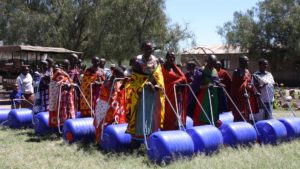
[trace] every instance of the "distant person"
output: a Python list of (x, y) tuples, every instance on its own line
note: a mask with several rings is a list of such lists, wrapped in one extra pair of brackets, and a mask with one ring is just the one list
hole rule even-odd
[[(231, 93), (231, 85), (232, 79), (230, 75), (226, 70), (222, 68), (222, 65), (220, 61), (217, 61), (215, 67), (218, 73), (219, 78), (221, 83), (225, 85), (225, 88), (228, 94), (230, 95)], [(230, 111), (230, 103), (229, 98), (225, 97), (228, 99), (226, 99), (227, 105), (226, 111)]]
[(186, 65), (187, 72), (185, 74), (187, 81), (189, 84), (193, 82), (192, 81), (194, 80), (194, 77), (196, 69), (196, 65), (194, 61), (189, 61)]
[[(252, 77), (250, 71), (248, 70), (249, 58), (246, 56), (240, 56), (239, 59), (239, 67), (233, 72), (231, 88), (231, 95), (234, 102), (245, 119), (246, 121), (251, 122), (252, 122), (251, 113), (255, 114), (258, 113), (258, 104), (254, 89), (251, 82)], [(243, 119), (239, 113), (235, 108), (231, 108), (234, 116), (234, 120), (237, 121), (243, 121)]]
[(256, 117), (259, 118), (255, 120), (271, 119), (273, 118), (272, 115), (272, 103), (274, 99), (274, 86), (275, 82), (273, 77), (271, 73), (265, 70), (268, 68), (268, 61), (265, 59), (260, 59), (258, 63), (259, 67), (259, 70), (254, 73), (253, 76), (254, 83), (258, 91), (259, 93), (260, 91), (259, 111), (260, 117)]
[[(81, 81), (80, 70), (78, 66), (77, 67), (78, 62), (78, 58), (79, 59), (77, 54), (71, 54), (70, 57), (68, 70), (65, 70), (69, 75), (73, 82), (73, 83), (77, 84), (78, 87), (77, 87), (75, 87), (75, 101), (76, 103), (80, 103), (81, 92), (80, 92), (79, 88), (77, 88), (81, 86)], [(77, 110), (81, 109), (80, 108), (80, 104), (77, 104), (76, 107)]]
[(106, 63), (106, 59), (105, 58), (101, 58), (99, 64), (99, 68), (103, 70), (105, 75), (105, 79), (109, 79), (112, 74), (113, 69), (116, 67), (115, 64), (112, 64), (110, 69), (109, 69), (105, 67)]
[[(14, 84), (12, 93), (10, 95), (10, 99), (12, 100), (11, 105), (11, 109), (16, 109), (21, 108), (21, 100), (18, 99), (22, 99), (22, 93), (20, 89), (18, 84)], [(15, 99), (17, 100), (14, 100)]]
[(29, 69), (28, 65), (24, 65), (23, 67), (22, 65), (22, 72), (17, 78), (16, 82), (20, 88), (21, 91), (24, 97), (27, 101), (23, 101), (21, 102), (21, 106), (25, 108), (32, 108), (32, 105), (34, 101), (34, 95), (33, 80), (32, 76), (29, 73)]
[(34, 113), (49, 111), (49, 86), (50, 80), (51, 78), (49, 73), (47, 72), (48, 68), (48, 63), (45, 59), (41, 62), (40, 79), (37, 84), (37, 90), (35, 93), (35, 102), (33, 110)]
[(48, 74), (48, 76), (52, 77), (54, 73), (53, 71), (55, 66), (54, 63), (53, 59), (49, 58), (47, 58), (46, 61), (48, 63), (48, 67), (46, 71), (46, 74)]

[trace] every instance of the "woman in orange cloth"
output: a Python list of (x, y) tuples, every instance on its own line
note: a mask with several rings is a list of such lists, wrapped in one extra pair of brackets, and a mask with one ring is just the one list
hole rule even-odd
[[(177, 86), (176, 89), (176, 96), (175, 95), (174, 90), (174, 86), (178, 84), (186, 84), (187, 82), (186, 78), (184, 74), (176, 64), (174, 64), (175, 60), (175, 56), (174, 52), (168, 52), (166, 55), (166, 61), (162, 67), (162, 70), (167, 97), (169, 98), (173, 108), (176, 110), (176, 108), (175, 97), (177, 98), (179, 115), (180, 115), (181, 119), (180, 119), (183, 124), (185, 124), (186, 118), (186, 106), (187, 92), (186, 87), (182, 86)], [(178, 120), (173, 109), (172, 110), (171, 106), (167, 100), (165, 100), (165, 117), (164, 121), (163, 130), (176, 130), (181, 126), (178, 126)]]
[[(239, 68), (238, 68), (233, 72), (231, 88), (231, 95), (233, 100), (236, 104), (238, 108), (243, 116), (249, 123), (250, 119), (251, 110), (253, 114), (259, 113), (258, 112), (258, 104), (257, 99), (255, 96), (254, 89), (251, 84), (251, 81), (252, 77), (250, 71), (248, 70), (248, 66), (249, 60), (247, 56), (241, 56), (239, 59)], [(237, 121), (243, 121), (243, 119), (236, 109), (232, 107), (232, 111), (234, 116), (234, 120)]]
[[(63, 65), (65, 70), (63, 70), (59, 68), (56, 69), (49, 86), (49, 126), (51, 127), (55, 127), (62, 126), (67, 119), (70, 119), (75, 118), (75, 104), (74, 95), (75, 93), (74, 88), (72, 85), (73, 81), (65, 71), (69, 70), (70, 62), (66, 59), (65, 58)], [(59, 113), (59, 119), (57, 118)]]
[[(115, 81), (115, 84), (113, 84), (115, 78), (123, 78), (124, 76), (123, 70), (121, 68), (117, 67), (114, 71), (112, 76), (111, 76), (109, 80), (105, 81), (101, 88), (100, 96), (97, 101), (95, 109), (94, 124), (96, 132), (96, 140), (97, 144), (100, 144), (101, 140), (101, 135), (102, 129), (103, 121), (104, 117), (105, 119), (104, 125), (106, 126), (110, 124), (121, 124), (126, 123), (126, 116), (125, 112), (126, 106), (125, 89), (123, 83), (125, 81)], [(112, 94), (110, 95), (111, 91), (112, 89)]]
[[(94, 111), (95, 107), (96, 101), (99, 96), (101, 82), (102, 84), (105, 79), (104, 73), (98, 66), (100, 61), (98, 57), (93, 57), (92, 60), (92, 66), (84, 71), (84, 74), (81, 85), (82, 92), (92, 108)], [(85, 100), (81, 94), (80, 102), (80, 106), (81, 116), (83, 117), (87, 117), (91, 116), (91, 112), (90, 108)], [(91, 94), (91, 84), (92, 86), (92, 97)], [(92, 101), (92, 103), (89, 102)]]

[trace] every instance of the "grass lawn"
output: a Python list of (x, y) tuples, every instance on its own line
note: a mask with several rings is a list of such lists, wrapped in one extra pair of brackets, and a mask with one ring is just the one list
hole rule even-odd
[[(32, 129), (14, 130), (2, 127), (0, 127), (0, 168), (28, 168), (32, 169), (49, 168), (70, 168), (74, 169), (81, 168), (114, 168), (118, 169), (125, 168), (193, 168), (197, 169), (204, 168), (222, 169), (259, 168), (300, 168), (300, 139), (289, 142), (282, 143), (276, 146), (266, 145), (261, 146), (257, 144), (250, 148), (241, 148), (237, 149), (227, 148), (222, 148), (219, 153), (214, 154), (210, 156), (196, 155), (191, 159), (182, 159), (174, 162), (168, 165), (163, 165), (157, 166), (149, 161), (143, 149), (138, 152), (123, 154), (104, 153), (97, 148), (95, 144), (87, 144), (79, 143), (71, 145), (67, 144), (59, 137), (55, 135), (40, 138), (35, 135)], [(274, 116), (278, 117), (291, 116), (287, 111), (276, 111)]]

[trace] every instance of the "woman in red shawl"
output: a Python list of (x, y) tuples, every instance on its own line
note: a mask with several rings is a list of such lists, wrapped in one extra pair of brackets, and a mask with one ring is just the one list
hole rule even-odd
[(183, 86), (177, 86), (176, 89), (176, 93), (177, 95), (175, 96), (174, 90), (174, 86), (178, 84), (186, 84), (187, 82), (186, 78), (183, 72), (174, 64), (175, 60), (175, 56), (174, 52), (168, 52), (166, 55), (166, 61), (162, 67), (162, 72), (163, 74), (165, 87), (167, 96), (170, 100), (172, 107), (167, 100), (166, 98), (165, 101), (165, 114), (164, 125), (163, 130), (175, 130), (179, 128), (178, 124), (178, 120), (173, 109), (171, 108), (173, 107), (176, 111), (176, 109), (175, 97), (177, 98), (179, 115), (180, 115), (181, 119), (180, 119), (183, 124), (185, 124), (186, 118), (186, 101), (187, 95), (186, 97), (187, 92), (185, 87)]
[[(241, 112), (244, 117), (248, 122), (251, 120), (250, 118), (251, 110), (254, 115), (258, 112), (258, 104), (257, 100), (255, 96), (254, 90), (251, 84), (251, 74), (248, 69), (248, 64), (249, 60), (247, 56), (241, 56), (239, 59), (239, 68), (238, 68), (233, 72), (231, 88), (231, 95), (233, 100), (236, 104), (238, 108)], [(243, 119), (236, 109), (232, 107), (232, 111), (234, 116), (234, 120), (237, 121), (243, 121)]]
[[(224, 69), (223, 69), (220, 61), (217, 61), (215, 67), (218, 73), (219, 79), (220, 79), (220, 83), (224, 84), (226, 90), (229, 95), (231, 94), (231, 87), (232, 79), (229, 73)], [(230, 102), (228, 98), (226, 96), (226, 103), (227, 107), (226, 107), (225, 111), (229, 111), (231, 110), (230, 107)]]

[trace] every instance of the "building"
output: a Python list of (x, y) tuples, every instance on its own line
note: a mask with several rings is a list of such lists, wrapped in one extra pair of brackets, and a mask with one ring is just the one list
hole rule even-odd
[[(247, 52), (243, 52), (238, 48), (228, 47), (224, 45), (212, 45), (210, 46), (200, 46), (184, 51), (181, 55), (181, 61), (184, 67), (188, 61), (193, 60), (197, 63), (197, 66), (201, 66), (205, 65), (207, 57), (209, 54), (213, 54), (217, 56), (218, 60), (222, 63), (222, 67), (231, 73), (238, 67), (238, 60), (239, 56), (248, 54)], [(250, 70), (256, 70), (257, 68), (257, 62), (253, 60), (250, 60)]]

